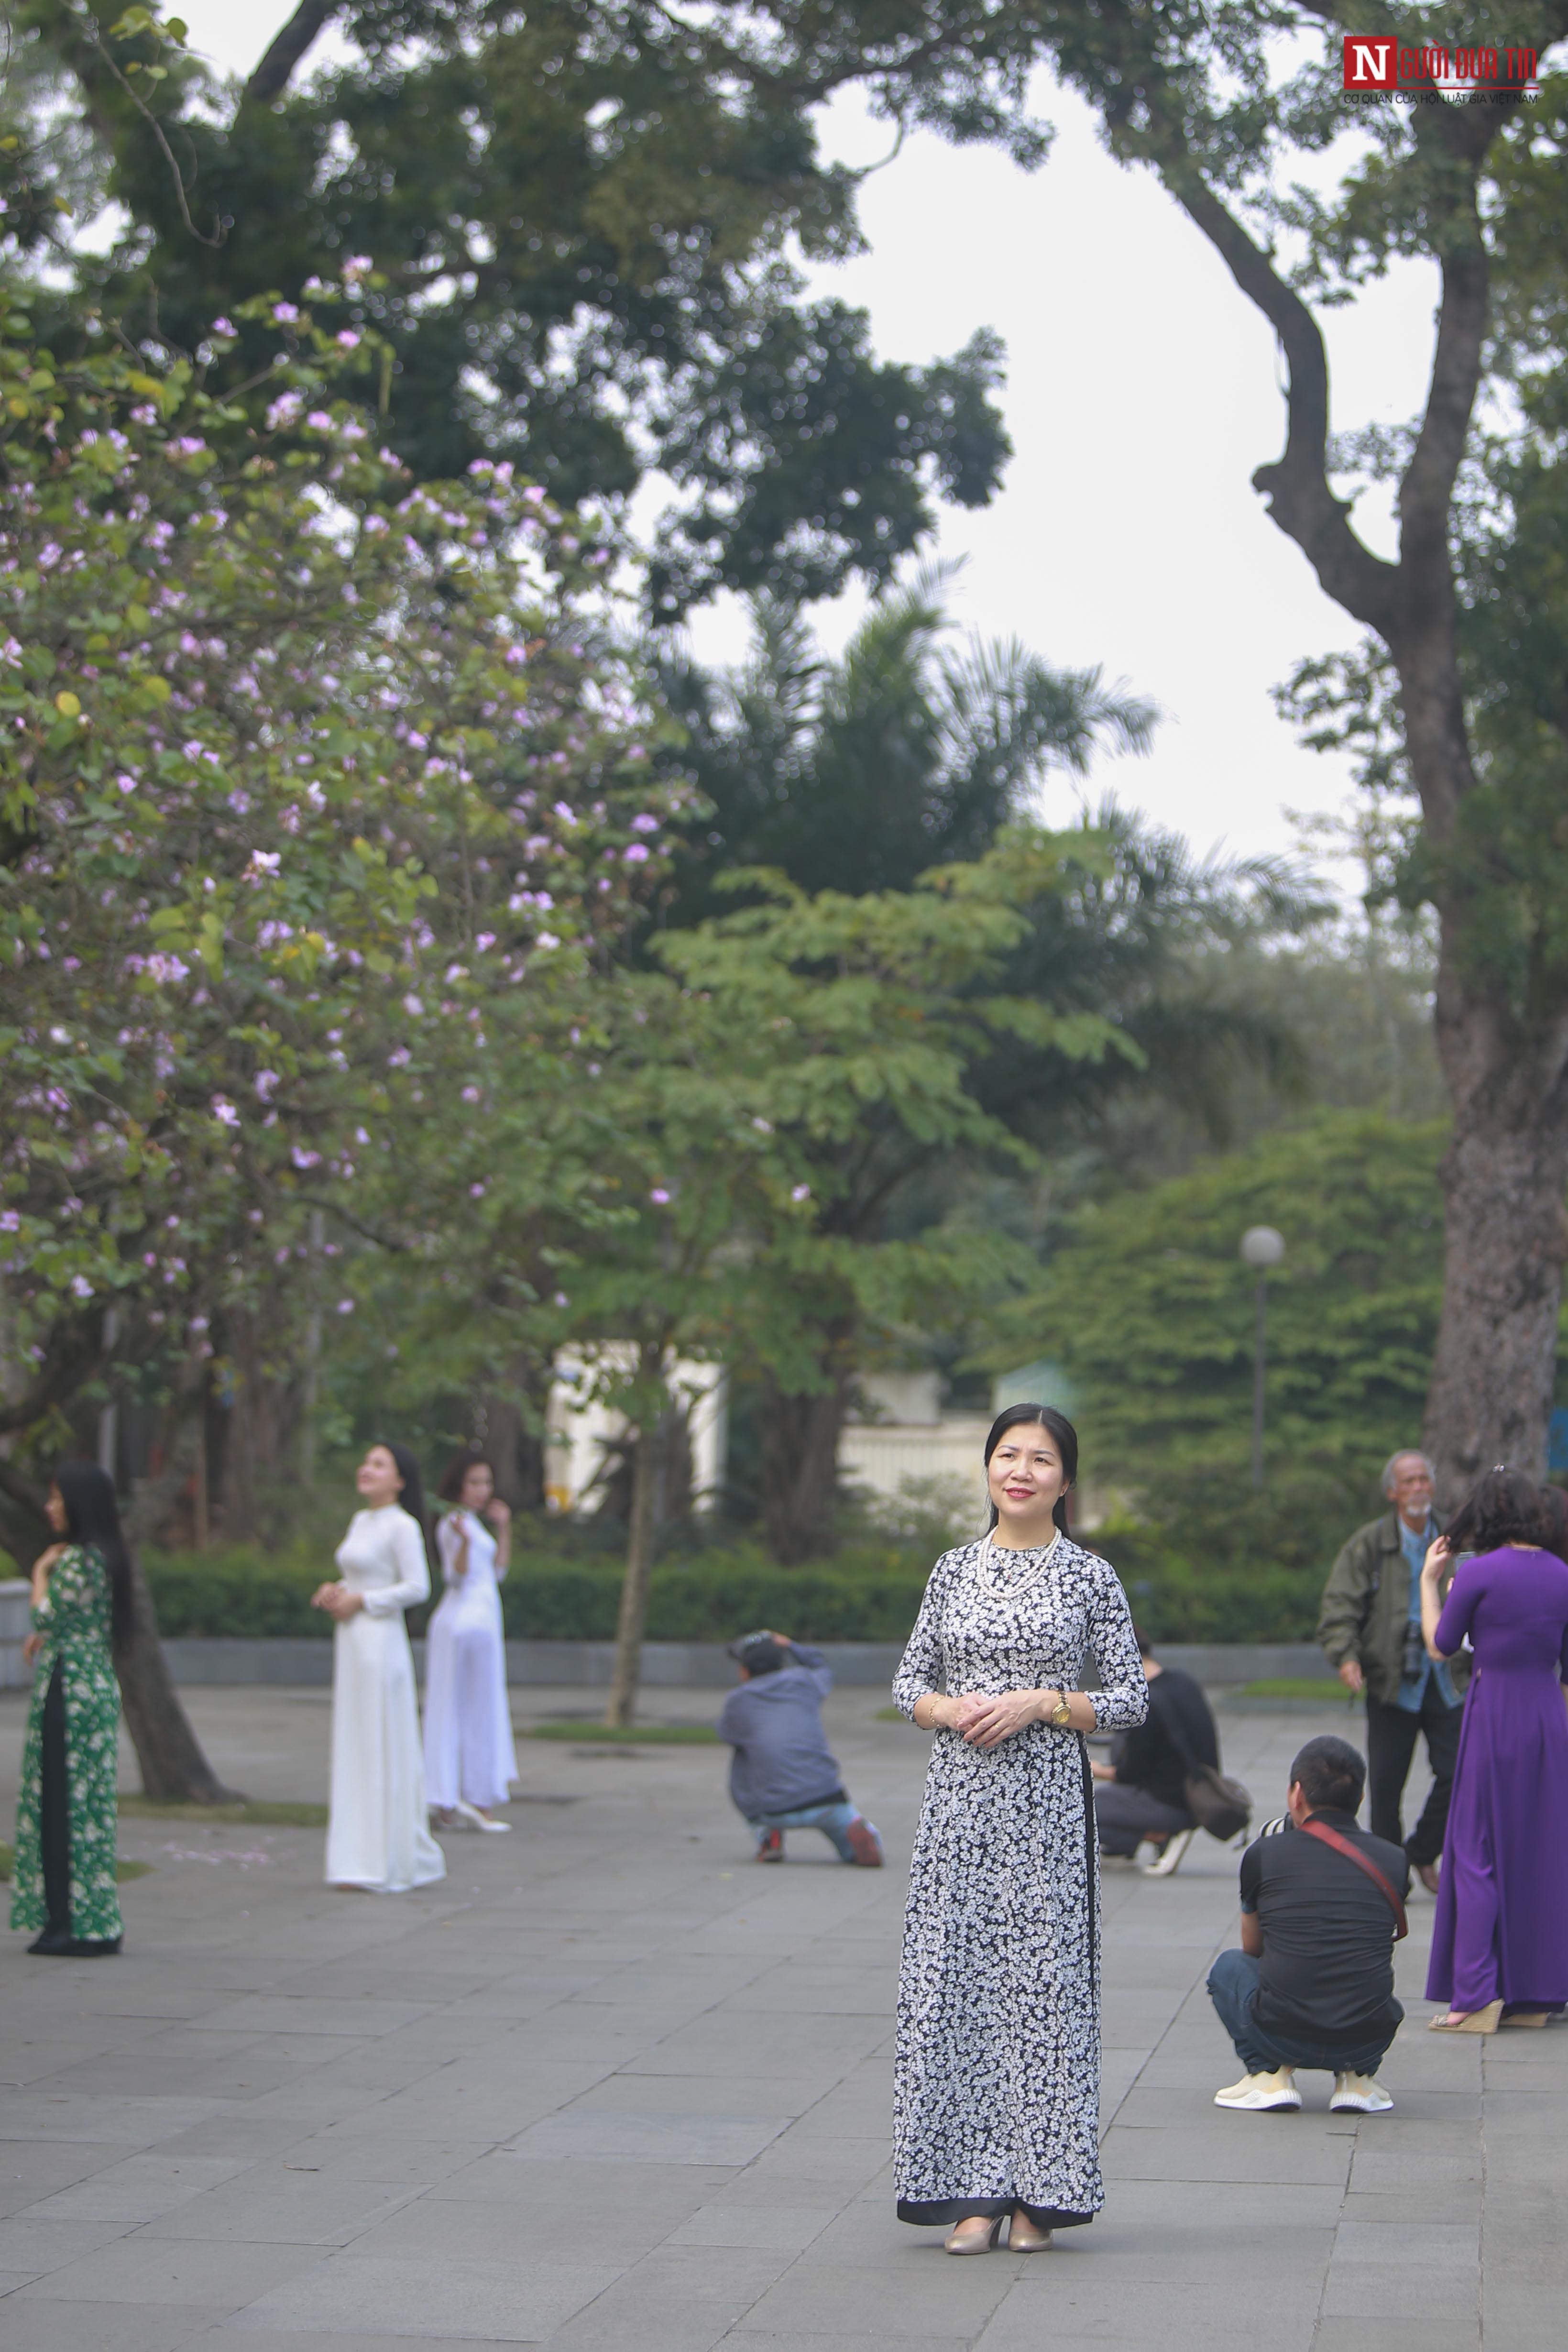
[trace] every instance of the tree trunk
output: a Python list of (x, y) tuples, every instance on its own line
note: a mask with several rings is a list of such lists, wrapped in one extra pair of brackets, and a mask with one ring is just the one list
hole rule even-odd
[(669, 1411), (649, 1415), (636, 1444), (625, 1570), (616, 1639), (616, 1651), (605, 1717), (606, 1727), (627, 1727), (634, 1721), (640, 1682), (642, 1652), (657, 1527), (662, 1500), (664, 1456), (668, 1433)]
[(765, 1376), (762, 1423), (760, 1496), (764, 1532), (774, 1559), (789, 1567), (811, 1558), (830, 1556), (836, 1549), (837, 1449), (848, 1405), (852, 1373), (841, 1346), (834, 1346), (830, 1361), (836, 1360), (831, 1386), (813, 1394), (780, 1391), (770, 1375)]
[[(1520, 1005), (1486, 971), (1496, 967), (1499, 898), (1486, 888), (1485, 837), (1466, 839), (1461, 820), (1481, 789), (1467, 711), (1452, 549), (1455, 497), (1485, 361), (1490, 321), (1490, 267), (1482, 217), (1480, 170), (1503, 121), (1486, 108), (1446, 108), (1430, 123), (1425, 166), (1435, 198), (1423, 234), (1443, 279), (1427, 404), (1398, 488), (1399, 555), (1395, 564), (1377, 556), (1355, 535), (1351, 507), (1328, 472), (1329, 375), (1323, 336), (1303, 299), (1207, 177), (1177, 112), (1156, 95), (1151, 117), (1156, 159), (1168, 185), (1279, 335), (1289, 370), (1286, 452), (1253, 475), (1274, 520), (1307, 554), (1326, 593), (1383, 640), (1398, 673), (1405, 745), (1434, 860), (1432, 898), (1443, 919), (1436, 1035), (1454, 1108), (1454, 1132), (1442, 1171), (1448, 1202), (1444, 1307), (1427, 1405), (1426, 1438), (1444, 1501), (1452, 1506), (1477, 1475), (1501, 1460), (1540, 1477), (1545, 1466), (1565, 1244), (1563, 1199), (1568, 1171), (1568, 1019), (1560, 946), (1534, 909)], [(1500, 808), (1526, 839), (1557, 788), (1544, 764), (1534, 786), (1496, 785)], [(1503, 834), (1499, 839), (1499, 873), (1526, 878)]]
[(223, 1785), (209, 1765), (181, 1703), (158, 1635), (153, 1602), (139, 1561), (132, 1552), (131, 1622), (116, 1648), (115, 1660), (126, 1722), (138, 1759), (145, 1796), (157, 1801), (212, 1804), (238, 1801), (238, 1794)]
[(1441, 1171), (1447, 1199), (1444, 1302), (1423, 1441), (1436, 1465), (1438, 1496), (1451, 1509), (1478, 1475), (1503, 1461), (1539, 1479), (1546, 1470), (1564, 1261), (1568, 1254), (1568, 1088), (1562, 1075), (1568, 1057), (1568, 1020), (1542, 1023), (1535, 1033), (1522, 1032), (1502, 1009), (1467, 999), (1448, 971), (1438, 989), (1437, 1036), (1455, 1108), (1455, 1127)]
[[(496, 1464), (498, 1491), (514, 1510), (531, 1514), (542, 1512), (546, 1507), (545, 1444), (542, 1433), (552, 1376), (551, 1367), (520, 1357), (510, 1371), (509, 1392), (486, 1396), (489, 1451)], [(529, 1412), (518, 1401), (518, 1392), (526, 1399)]]
[(228, 1317), (228, 1343), (232, 1366), (232, 1385), (224, 1455), (222, 1526), (225, 1540), (230, 1543), (254, 1543), (257, 1538), (257, 1469), (266, 1444), (263, 1421), (267, 1402), (263, 1392), (260, 1349), (254, 1313), (236, 1309)]
[(137, 1555), (136, 1544), (157, 1528), (189, 1475), (193, 1458), (201, 1478), (204, 1445), (205, 1394), (204, 1364), (193, 1359), (169, 1410), (167, 1460), (159, 1476), (145, 1481), (126, 1507), (124, 1518), (132, 1571), (130, 1622), (114, 1653), (126, 1722), (148, 1797), (160, 1801), (213, 1804), (235, 1801), (235, 1793), (222, 1785), (207, 1760), (180, 1700), (159, 1636), (153, 1601)]

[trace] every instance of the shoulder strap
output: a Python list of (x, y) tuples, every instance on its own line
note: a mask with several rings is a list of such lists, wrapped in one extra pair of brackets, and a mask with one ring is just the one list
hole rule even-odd
[(1175, 1749), (1187, 1775), (1192, 1776), (1213, 1770), (1214, 1767), (1201, 1763), (1195, 1758), (1175, 1707), (1161, 1701), (1157, 1696), (1163, 1676), (1157, 1676), (1148, 1685), (1150, 1713), (1157, 1713), (1160, 1726)]
[(1347, 1857), (1374, 1882), (1392, 1909), (1396, 1922), (1395, 1942), (1402, 1939), (1408, 1935), (1408, 1924), (1404, 1904), (1393, 1884), (1371, 1857), (1342, 1833), (1315, 1818), (1301, 1825), (1301, 1833), (1312, 1837)]

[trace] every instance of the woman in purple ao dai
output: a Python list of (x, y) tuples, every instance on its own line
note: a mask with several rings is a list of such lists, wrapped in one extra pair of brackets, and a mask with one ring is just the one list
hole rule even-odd
[[(1450, 1658), (1469, 1641), (1475, 1666), (1466, 1700), (1440, 1879), (1426, 1996), (1448, 2005), (1432, 2030), (1490, 2033), (1501, 2025), (1538, 2026), (1568, 2001), (1568, 1564), (1542, 1545), (1542, 1499), (1530, 1479), (1501, 1465), (1482, 1478), (1427, 1559), (1422, 1580), (1423, 1628), (1431, 1656)], [(1451, 1560), (1466, 1550), (1454, 1571), (1446, 1601), (1439, 1587)]]

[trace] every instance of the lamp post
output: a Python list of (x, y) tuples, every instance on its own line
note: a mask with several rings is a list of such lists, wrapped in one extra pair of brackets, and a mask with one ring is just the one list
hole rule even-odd
[(1248, 1229), (1241, 1238), (1240, 1255), (1257, 1276), (1252, 1435), (1252, 1485), (1260, 1491), (1264, 1484), (1263, 1448), (1265, 1394), (1267, 1277), (1269, 1270), (1281, 1263), (1286, 1251), (1283, 1237), (1276, 1229), (1262, 1224)]

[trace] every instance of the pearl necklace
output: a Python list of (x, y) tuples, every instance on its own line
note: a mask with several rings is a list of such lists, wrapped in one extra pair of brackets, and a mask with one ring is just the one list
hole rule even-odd
[(994, 1573), (993, 1531), (988, 1530), (984, 1538), (977, 1565), (981, 1582), (993, 1597), (1002, 1600), (1012, 1600), (1030, 1591), (1044, 1578), (1061, 1537), (1061, 1530), (1056, 1529), (1050, 1543), (1042, 1548), (1027, 1548), (1036, 1559), (1036, 1565), (1019, 1579), (1004, 1584)]

